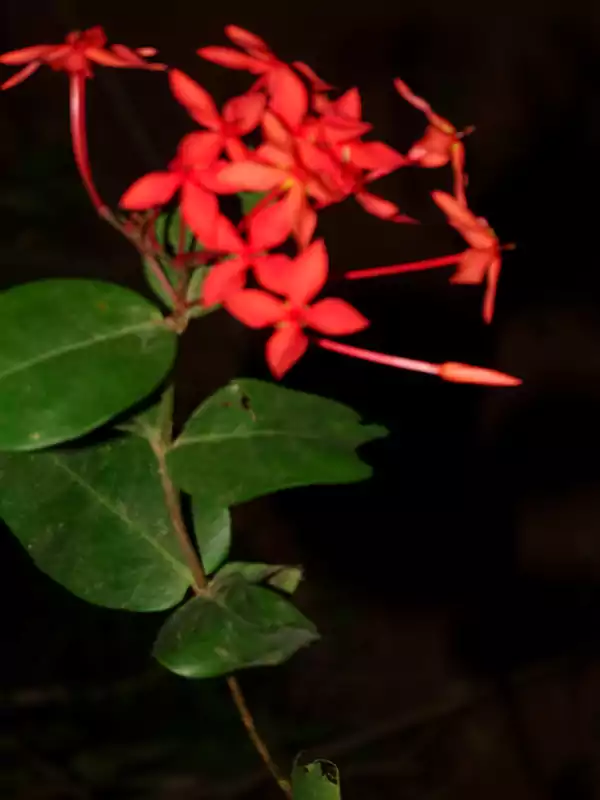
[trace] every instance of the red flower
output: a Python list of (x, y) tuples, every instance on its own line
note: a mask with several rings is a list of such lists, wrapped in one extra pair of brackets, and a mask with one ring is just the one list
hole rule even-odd
[(217, 159), (222, 142), (211, 133), (193, 133), (185, 136), (179, 147), (177, 157), (170, 163), (168, 171), (151, 172), (139, 179), (125, 192), (120, 201), (120, 206), (128, 210), (143, 210), (166, 204), (173, 196), (177, 190), (181, 190), (181, 212), (184, 219), (196, 236), (206, 247), (209, 239), (214, 242), (214, 232), (218, 217), (218, 202), (214, 192), (219, 186), (217, 174), (221, 167)]
[(0, 55), (0, 63), (11, 65), (26, 65), (11, 78), (2, 84), (1, 89), (8, 89), (22, 82), (37, 70), (41, 65), (46, 64), (55, 70), (82, 74), (87, 78), (92, 76), (91, 61), (108, 67), (129, 68), (141, 68), (155, 70), (166, 69), (162, 64), (148, 64), (143, 57), (153, 56), (156, 52), (154, 48), (139, 48), (134, 50), (122, 45), (113, 45), (107, 49), (105, 33), (101, 27), (97, 26), (84, 31), (75, 31), (68, 34), (64, 43), (59, 45), (44, 45), (32, 46)]
[(308, 108), (308, 93), (302, 81), (289, 65), (279, 60), (264, 41), (257, 36), (237, 26), (230, 25), (225, 27), (225, 32), (229, 39), (246, 51), (245, 53), (226, 47), (205, 47), (198, 50), (198, 55), (208, 60), (226, 67), (243, 70), (262, 76), (254, 89), (265, 84), (270, 96), (270, 107), (293, 131), (304, 118)]
[(303, 328), (309, 327), (327, 335), (340, 335), (354, 333), (367, 327), (370, 323), (358, 311), (341, 299), (330, 298), (319, 301), (312, 306), (308, 305), (323, 287), (327, 279), (328, 263), (327, 253), (322, 240), (317, 240), (293, 260), (268, 260), (256, 266), (255, 271), (259, 282), (269, 291), (283, 296), (286, 300), (281, 300), (262, 290), (246, 289), (231, 295), (224, 304), (229, 313), (248, 326), (254, 328), (261, 328), (273, 325), (277, 328), (267, 342), (266, 351), (267, 362), (274, 376), (279, 379), (299, 360), (306, 350), (309, 340)]
[(252, 92), (229, 100), (223, 108), (222, 116), (218, 111), (213, 99), (208, 92), (184, 73), (178, 70), (170, 70), (169, 81), (174, 96), (184, 106), (195, 121), (212, 131), (214, 139), (219, 142), (233, 161), (249, 158), (250, 152), (239, 138), (254, 130), (260, 122), (264, 113), (266, 101), (264, 95), (258, 92)]
[(461, 140), (464, 135), (472, 130), (472, 127), (461, 133), (447, 120), (435, 113), (425, 100), (415, 95), (401, 79), (395, 79), (394, 84), (399, 94), (413, 106), (424, 113), (429, 123), (424, 135), (420, 140), (413, 145), (408, 154), (408, 158), (413, 162), (427, 168), (436, 168), (451, 163), (453, 168), (455, 184), (455, 195), (459, 201), (466, 205), (464, 194), (464, 146)]
[(455, 198), (445, 192), (435, 191), (431, 196), (447, 217), (449, 223), (460, 233), (470, 246), (461, 256), (456, 272), (450, 282), (462, 284), (481, 284), (487, 277), (487, 285), (484, 297), (483, 316), (486, 323), (492, 322), (497, 284), (501, 267), (500, 245), (494, 232), (483, 217), (478, 218)]

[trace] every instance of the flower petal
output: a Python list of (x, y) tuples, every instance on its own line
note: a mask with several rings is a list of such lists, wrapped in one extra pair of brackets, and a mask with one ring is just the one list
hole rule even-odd
[(414, 107), (426, 114), (431, 113), (431, 106), (423, 98), (417, 97), (401, 79), (397, 78), (394, 81), (394, 86), (401, 96)]
[(253, 258), (253, 263), (254, 273), (257, 280), (264, 288), (276, 294), (286, 296), (288, 291), (289, 273), (291, 269), (292, 261), (288, 256), (281, 254), (275, 254), (266, 256)]
[(179, 147), (179, 156), (184, 169), (191, 169), (204, 170), (210, 167), (214, 164), (221, 152), (223, 147), (223, 139), (220, 133), (206, 132), (199, 132), (186, 135), (182, 140)]
[(204, 231), (202, 242), (207, 249), (216, 252), (236, 253), (239, 254), (243, 253), (245, 249), (245, 245), (238, 232), (235, 226), (228, 218), (219, 213), (211, 228)]
[(305, 63), (300, 61), (294, 61), (292, 65), (298, 71), (308, 80), (313, 91), (319, 93), (328, 91), (333, 89), (334, 87), (321, 79), (311, 67)]
[(242, 95), (232, 99), (226, 103), (223, 109), (223, 117), (226, 122), (235, 126), (237, 136), (245, 135), (255, 129), (260, 122), (264, 113), (266, 102), (265, 94), (255, 92)]
[(187, 109), (191, 117), (201, 125), (214, 131), (220, 130), (221, 120), (218, 110), (210, 94), (194, 80), (181, 71), (172, 68), (169, 72), (169, 84), (174, 97)]
[(215, 227), (217, 223), (219, 211), (217, 196), (187, 179), (182, 186), (181, 201), (181, 212), (182, 216), (200, 242), (210, 249), (214, 249), (208, 243), (211, 237), (215, 238)]
[(488, 279), (483, 304), (483, 318), (486, 323), (491, 323), (493, 317), (497, 287), (501, 266), (501, 260), (498, 256), (489, 266), (487, 275)]
[(119, 203), (120, 207), (130, 210), (142, 210), (167, 203), (181, 184), (181, 176), (175, 172), (151, 172), (136, 181), (123, 195)]
[(399, 212), (398, 206), (378, 196), (365, 192), (358, 192), (355, 196), (358, 203), (369, 213), (382, 219), (391, 220), (398, 216)]
[(514, 386), (522, 384), (522, 380), (513, 376), (494, 370), (453, 362), (447, 362), (440, 365), (438, 372), (439, 377), (448, 381), (460, 383), (468, 383), (493, 386)]
[(361, 119), (362, 111), (362, 105), (359, 91), (355, 86), (347, 91), (340, 97), (331, 104), (332, 111), (336, 114), (351, 120), (358, 121)]
[(308, 93), (301, 79), (287, 66), (270, 70), (268, 76), (268, 87), (270, 95), (270, 108), (292, 131), (296, 130), (306, 115), (308, 108)]
[(468, 243), (473, 247), (483, 249), (495, 247), (497, 243), (495, 234), (487, 224), (478, 218), (467, 208), (453, 196), (447, 193), (439, 191), (433, 191), (432, 196), (434, 201), (447, 217), (449, 224), (459, 231)]
[(241, 291), (244, 287), (247, 266), (246, 262), (239, 258), (235, 258), (217, 265), (213, 267), (203, 283), (202, 290), (202, 304), (207, 307), (222, 303), (233, 293)]
[(0, 85), (0, 90), (6, 90), (12, 88), (26, 80), (29, 77), (41, 67), (41, 62), (33, 61), (21, 69), (10, 78)]
[(254, 252), (271, 249), (278, 246), (288, 239), (292, 230), (294, 221), (287, 194), (283, 199), (262, 208), (251, 215), (248, 227), (250, 246)]
[(485, 278), (488, 269), (494, 258), (494, 253), (490, 249), (480, 250), (473, 248), (469, 248), (464, 254), (459, 262), (457, 270), (450, 280), (451, 283), (458, 284), (477, 284), (482, 283)]
[(8, 65), (19, 65), (28, 63), (32, 61), (42, 60), (59, 46), (51, 45), (36, 45), (8, 52), (0, 55), (0, 63)]
[(286, 293), (290, 301), (295, 305), (304, 305), (311, 301), (322, 289), (327, 279), (328, 269), (328, 255), (323, 240), (321, 239), (315, 241), (294, 259), (290, 267)]
[(219, 174), (219, 180), (224, 184), (228, 184), (236, 191), (268, 191), (282, 184), (287, 179), (287, 174), (278, 168), (261, 164), (253, 161), (242, 161), (226, 165)]
[(397, 151), (383, 142), (376, 142), (358, 142), (350, 144), (350, 158), (353, 165), (361, 169), (370, 170), (370, 179), (386, 175), (403, 166), (407, 163), (406, 158)]
[(85, 57), (89, 60), (104, 66), (119, 68), (129, 68), (139, 66), (139, 64), (134, 64), (128, 59), (108, 50), (98, 47), (86, 47), (85, 52)]
[(267, 341), (266, 350), (266, 359), (273, 376), (277, 379), (281, 379), (286, 372), (304, 355), (308, 346), (308, 338), (298, 324), (286, 324), (275, 331)]
[[(264, 162), (281, 170), (285, 170), (287, 179), (287, 173), (295, 164), (295, 160), (291, 151), (292, 143), (292, 137), (289, 138), (290, 148), (284, 143), (270, 143), (262, 144), (256, 149), (255, 154), (256, 160), (260, 162)], [(274, 116), (267, 112), (264, 118), (275, 119)], [(265, 134), (265, 125), (263, 119), (263, 134)], [(270, 129), (271, 124), (269, 121), (268, 125)]]
[(227, 25), (225, 28), (225, 33), (228, 38), (237, 45), (253, 55), (272, 56), (271, 50), (265, 42), (258, 36), (242, 28), (235, 25)]
[(360, 312), (344, 300), (336, 298), (326, 298), (305, 310), (304, 319), (308, 326), (327, 335), (341, 335), (355, 333), (368, 327), (370, 323)]
[(306, 248), (310, 242), (314, 234), (317, 223), (317, 213), (305, 202), (301, 210), (294, 223), (293, 232), (298, 246), (302, 249)]
[(253, 57), (230, 48), (213, 46), (197, 49), (197, 54), (204, 59), (228, 68), (242, 70), (246, 70), (254, 74), (261, 74), (269, 67), (265, 62)]
[(241, 322), (249, 327), (256, 329), (272, 325), (284, 318), (286, 311), (285, 304), (266, 292), (254, 289), (246, 289), (226, 297), (224, 305), (229, 313)]

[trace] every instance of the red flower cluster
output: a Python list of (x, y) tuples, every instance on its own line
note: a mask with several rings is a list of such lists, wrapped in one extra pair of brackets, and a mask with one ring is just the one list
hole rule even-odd
[[(500, 244), (485, 220), (478, 218), (467, 208), (464, 169), (464, 135), (397, 79), (394, 84), (401, 96), (425, 115), (428, 125), (423, 136), (404, 156), (384, 142), (363, 140), (373, 126), (362, 118), (361, 97), (356, 87), (332, 98), (333, 88), (302, 62), (285, 63), (258, 36), (233, 25), (224, 30), (235, 47), (204, 47), (197, 52), (205, 60), (255, 76), (244, 93), (228, 101), (220, 112), (207, 90), (176, 68), (169, 71), (170, 91), (201, 129), (184, 137), (168, 169), (147, 174), (135, 182), (121, 197), (120, 208), (133, 213), (125, 226), (113, 217), (95, 189), (88, 157), (84, 110), (84, 89), (93, 63), (106, 66), (164, 69), (163, 65), (146, 63), (144, 57), (155, 54), (152, 48), (133, 50), (118, 44), (108, 48), (101, 28), (70, 34), (63, 45), (41, 45), (0, 55), (0, 63), (26, 66), (1, 86), (6, 89), (24, 80), (43, 63), (70, 75), (72, 136), (76, 161), (89, 196), (99, 212), (126, 231), (150, 218), (178, 192), (181, 216), (203, 247), (202, 262), (211, 267), (199, 300), (206, 307), (221, 304), (240, 321), (252, 328), (275, 327), (266, 349), (267, 362), (278, 379), (305, 353), (309, 342), (306, 328), (332, 337), (364, 330), (370, 322), (345, 301), (332, 298), (313, 301), (324, 287), (328, 272), (328, 256), (322, 240), (313, 241), (319, 210), (352, 197), (370, 214), (392, 222), (415, 222), (394, 203), (370, 191), (370, 185), (379, 178), (405, 166), (438, 167), (452, 165), (455, 196), (435, 191), (432, 198), (470, 246), (463, 253), (419, 262), (347, 273), (347, 278), (360, 278), (458, 264), (453, 283), (480, 283), (487, 279), (484, 307), (484, 320), (491, 321), (500, 265)], [(509, 385), (519, 381), (501, 373), (452, 363), (437, 365), (374, 353), (325, 339), (312, 339), (322, 348), (377, 362), (439, 375), (446, 380)], [(260, 193), (261, 200), (236, 225), (222, 211), (220, 196), (244, 192)], [(275, 251), (292, 237), (299, 252), (294, 259)], [(179, 253), (174, 261), (181, 269), (186, 265)]]

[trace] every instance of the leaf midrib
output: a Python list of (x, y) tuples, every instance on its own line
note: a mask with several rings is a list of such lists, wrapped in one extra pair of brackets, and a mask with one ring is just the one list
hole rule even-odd
[(0, 381), (6, 378), (51, 359), (65, 354), (71, 352), (125, 336), (158, 327), (159, 319), (145, 322), (145, 323), (120, 329), (107, 335), (96, 336), (74, 343), (50, 350), (27, 361), (21, 362), (0, 374)]
[(191, 583), (191, 576), (187, 569), (173, 556), (155, 540), (139, 527), (127, 516), (114, 507), (108, 499), (61, 460), (57, 456), (53, 456), (52, 459), (56, 466), (60, 468), (77, 484), (89, 492), (96, 501), (124, 523), (129, 528), (136, 533), (153, 547), (164, 559), (170, 563), (174, 570)]
[[(328, 441), (340, 441), (340, 437), (336, 437), (324, 434), (309, 434), (286, 430), (277, 430), (263, 429), (261, 430), (253, 430), (242, 432), (234, 432), (222, 434), (207, 434), (187, 436), (185, 434), (178, 438), (173, 444), (171, 449), (189, 445), (224, 441), (232, 439), (265, 438), (278, 436), (296, 439), (300, 439), (314, 441), (319, 441), (324, 439)], [(341, 441), (345, 441), (342, 437)]]

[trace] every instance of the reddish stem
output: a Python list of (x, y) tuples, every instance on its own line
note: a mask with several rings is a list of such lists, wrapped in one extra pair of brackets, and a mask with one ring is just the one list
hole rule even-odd
[(345, 277), (349, 279), (356, 279), (369, 278), (417, 271), (452, 265), (459, 263), (466, 251), (462, 253), (439, 257), (405, 264), (359, 270), (353, 270), (345, 273)]
[(85, 107), (86, 99), (86, 75), (82, 72), (78, 71), (70, 73), (70, 118), (72, 143), (75, 160), (81, 179), (93, 205), (100, 216), (105, 217), (112, 214), (101, 198), (96, 188), (92, 177), (88, 151)]

